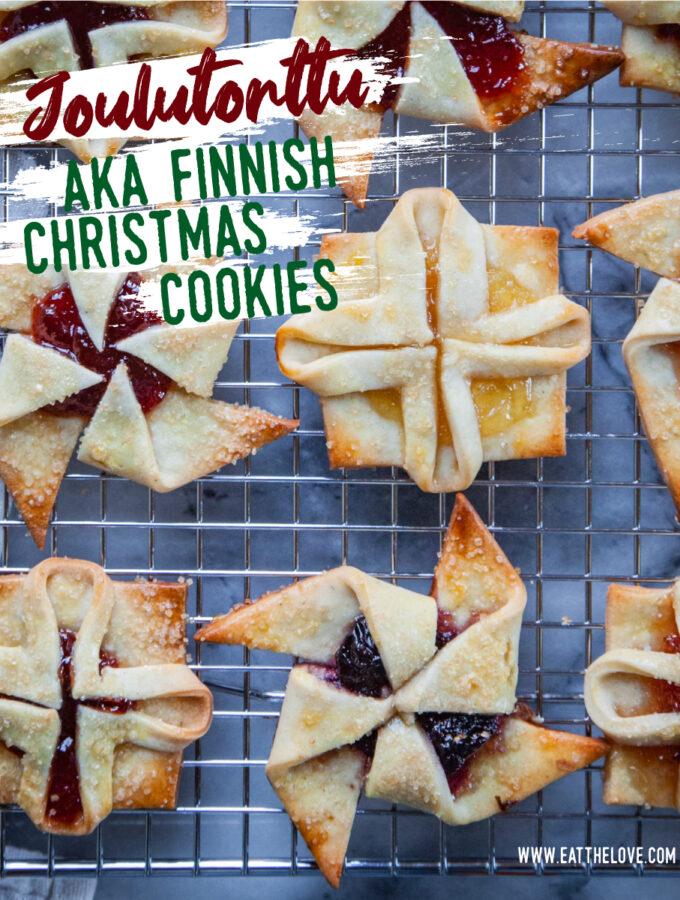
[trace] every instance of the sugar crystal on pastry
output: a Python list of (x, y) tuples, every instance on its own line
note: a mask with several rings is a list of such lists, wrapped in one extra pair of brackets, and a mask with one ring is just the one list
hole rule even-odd
[(606, 642), (605, 653), (592, 663), (586, 672), (584, 696), (589, 716), (613, 743), (605, 767), (604, 798), (606, 803), (680, 808), (680, 663), (678, 633), (679, 589), (677, 581), (668, 588), (649, 589), (635, 585), (613, 584), (608, 589), (605, 626)]
[(604, 4), (623, 22), (622, 35), (622, 49), (625, 55), (620, 71), (620, 81), (623, 86), (642, 87), (674, 93), (680, 92), (680, 4), (673, 0), (604, 0)]

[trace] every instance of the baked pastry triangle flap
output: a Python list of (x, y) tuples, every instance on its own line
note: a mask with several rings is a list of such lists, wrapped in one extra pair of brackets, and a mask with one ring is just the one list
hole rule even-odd
[(680, 349), (680, 283), (664, 279), (660, 279), (623, 344), (623, 356), (632, 381), (646, 435), (662, 475), (673, 497), (676, 506), (680, 509), (680, 421), (678, 417), (678, 392), (680, 381), (679, 357)]
[[(215, 47), (227, 34), (227, 6), (224, 0), (195, 0), (189, 3), (178, 0), (142, 0), (136, 3), (112, 2), (103, 4), (45, 3), (32, 0), (0, 3), (0, 26), (3, 40), (0, 44), (0, 84), (3, 91), (11, 90), (13, 84), (27, 72), (39, 79), (63, 71), (71, 72), (103, 66), (123, 65), (139, 58), (179, 56), (186, 53), (200, 53), (207, 47)], [(118, 138), (94, 139), (75, 138), (61, 142), (87, 164), (94, 156), (112, 156), (126, 141)], [(115, 81), (115, 71), (110, 78)]]
[[(463, 496), (457, 496), (431, 598), (384, 583), (348, 567), (332, 570), (237, 608), (199, 630), (195, 639), (293, 653), (307, 659), (292, 668), (266, 773), (330, 883), (337, 884), (360, 789), (365, 783), (367, 795), (405, 804), (436, 814), (450, 824), (464, 824), (489, 816), (604, 754), (605, 742), (548, 730), (522, 719), (527, 714), (515, 707), (514, 691), (517, 675), (517, 639), (526, 593), (517, 575), (508, 578), (509, 563)], [(417, 651), (403, 653), (412, 632)], [(437, 583), (448, 606), (437, 604)], [(461, 574), (460, 590), (453, 584), (458, 570)], [(338, 819), (331, 805), (337, 797)], [(454, 659), (451, 668), (438, 661)]]
[(680, 281), (680, 190), (648, 196), (601, 213), (576, 227), (573, 232), (573, 237), (587, 240), (594, 245), (626, 261), (650, 270), (663, 277)]
[(604, 4), (623, 22), (621, 45), (625, 57), (620, 70), (620, 82), (622, 86), (640, 87), (680, 94), (680, 4), (674, 0), (604, 0)]

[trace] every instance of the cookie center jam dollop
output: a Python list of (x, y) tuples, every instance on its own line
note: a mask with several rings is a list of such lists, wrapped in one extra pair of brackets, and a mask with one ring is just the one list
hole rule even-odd
[(139, 359), (116, 349), (115, 344), (125, 338), (154, 325), (161, 324), (162, 320), (157, 314), (144, 308), (138, 296), (141, 277), (131, 273), (124, 281), (111, 308), (104, 337), (104, 345), (101, 352), (93, 343), (83, 323), (68, 284), (61, 284), (34, 306), (32, 318), (32, 337), (35, 342), (64, 354), (81, 365), (103, 376), (106, 380), (46, 408), (51, 412), (60, 415), (77, 415), (90, 418), (98, 405), (115, 370), (121, 362), (125, 363), (136, 396), (144, 413), (148, 413), (164, 398), (172, 383), (170, 378)]
[[(62, 703), (59, 712), (61, 728), (55, 752), (51, 764), (47, 793), (46, 820), (65, 825), (75, 825), (83, 815), (77, 754), (77, 709), (81, 705), (112, 714), (123, 714), (135, 706), (133, 702), (125, 699), (104, 699), (76, 700), (72, 694), (72, 677), (71, 673), (72, 657), (76, 634), (68, 629), (59, 629), (60, 654), (59, 676), (62, 694)], [(100, 649), (100, 669), (118, 666), (117, 658), (105, 651)]]
[[(515, 33), (506, 24), (502, 17), (474, 12), (458, 3), (445, 3), (438, 0), (421, 0), (421, 4), (436, 21), (450, 40), (477, 95), (487, 99), (493, 99), (512, 89), (525, 67), (523, 45)], [(356, 51), (359, 58), (386, 57), (385, 70), (390, 80), (383, 92), (379, 106), (387, 110), (394, 105), (400, 85), (392, 82), (404, 75), (407, 65), (409, 44), (411, 33), (411, 2), (407, 2), (383, 31)]]
[(432, 744), (445, 772), (451, 793), (455, 795), (466, 775), (468, 762), (471, 756), (500, 731), (502, 716), (453, 713), (423, 713), (416, 716), (418, 723), (424, 730)]
[(336, 654), (336, 668), (338, 681), (346, 689), (365, 696), (380, 697), (391, 688), (379, 652), (364, 616), (359, 616), (355, 621), (352, 629), (343, 642)]
[(48, 0), (48, 2), (37, 2), (10, 12), (0, 21), (0, 43), (17, 36), (57, 21), (66, 21), (72, 36), (74, 45), (80, 59), (81, 67), (85, 69), (94, 68), (95, 65), (89, 33), (105, 26), (131, 21), (148, 20), (149, 16), (146, 9), (125, 4), (88, 2), (84, 0)]

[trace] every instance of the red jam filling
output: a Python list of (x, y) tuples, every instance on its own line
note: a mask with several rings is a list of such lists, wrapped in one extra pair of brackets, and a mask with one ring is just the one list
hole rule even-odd
[(680, 653), (680, 635), (676, 633), (665, 636), (665, 641), (664, 652), (673, 653)]
[(114, 371), (121, 362), (125, 363), (136, 396), (145, 414), (164, 399), (172, 380), (140, 359), (118, 350), (114, 345), (125, 338), (154, 325), (161, 324), (162, 320), (156, 313), (145, 309), (138, 296), (141, 277), (132, 273), (126, 278), (119, 291), (110, 312), (104, 338), (104, 346), (101, 351), (96, 348), (83, 324), (70, 288), (66, 283), (59, 286), (34, 306), (32, 320), (32, 337), (35, 342), (62, 353), (83, 366), (104, 376), (105, 380), (47, 408), (57, 415), (76, 415), (88, 418), (92, 416), (104, 393)]
[(669, 23), (656, 26), (656, 35), (657, 39), (665, 41), (673, 42), (680, 47), (680, 24)]
[[(79, 773), (77, 757), (77, 710), (80, 704), (112, 714), (122, 714), (133, 708), (134, 702), (122, 698), (108, 699), (77, 700), (73, 698), (71, 684), (71, 668), (73, 648), (76, 638), (75, 632), (64, 629), (59, 630), (61, 655), (59, 673), (62, 695), (62, 704), (59, 711), (61, 730), (51, 765), (47, 793), (46, 817), (50, 821), (66, 825), (74, 825), (82, 818), (83, 810), (79, 784)], [(100, 668), (117, 666), (117, 659), (102, 649), (100, 653)]]
[(432, 744), (445, 772), (451, 793), (455, 796), (465, 781), (472, 755), (500, 731), (503, 716), (495, 716), (457, 713), (423, 713), (416, 716), (418, 723), (424, 730)]
[(379, 652), (364, 616), (359, 616), (355, 621), (352, 629), (343, 642), (336, 654), (336, 666), (337, 678), (341, 686), (355, 693), (372, 697), (380, 697), (391, 689)]
[(0, 23), (0, 42), (4, 42), (19, 35), (56, 21), (66, 20), (76, 49), (83, 69), (95, 67), (89, 33), (102, 27), (122, 22), (144, 20), (149, 18), (148, 12), (145, 8), (132, 6), (126, 4), (87, 2), (83, 0), (47, 0), (47, 2), (36, 2), (8, 13)]
[[(523, 45), (501, 16), (487, 15), (475, 12), (457, 3), (444, 3), (437, 0), (422, 0), (422, 5), (437, 22), (450, 40), (477, 95), (487, 99), (494, 99), (512, 88), (525, 66)], [(360, 58), (383, 57), (387, 59), (384, 71), (389, 75), (390, 81), (384, 90), (379, 105), (384, 109), (392, 108), (399, 88), (393, 81), (403, 76), (406, 69), (411, 28), (411, 2), (407, 2), (383, 31), (356, 51)]]

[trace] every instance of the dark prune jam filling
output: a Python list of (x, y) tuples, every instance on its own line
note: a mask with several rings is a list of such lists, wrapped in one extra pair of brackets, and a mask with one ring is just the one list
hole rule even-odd
[(668, 23), (656, 26), (656, 35), (657, 39), (665, 41), (673, 42), (680, 47), (680, 24)]
[(371, 697), (380, 697), (390, 686), (378, 649), (369, 630), (365, 617), (360, 615), (355, 621), (352, 630), (345, 639), (336, 654), (335, 660), (338, 680), (343, 687), (355, 693)]
[(437, 649), (440, 649), (460, 634), (462, 630), (457, 627), (452, 613), (439, 607), (438, 609), (437, 628), (435, 641)]
[(428, 736), (435, 750), (445, 772), (450, 789), (453, 795), (464, 778), (469, 758), (481, 747), (500, 731), (502, 716), (454, 713), (423, 713), (416, 716), (418, 722)]
[[(509, 28), (502, 17), (474, 12), (458, 3), (444, 3), (437, 0), (421, 0), (422, 5), (437, 22), (450, 40), (477, 95), (491, 100), (512, 89), (525, 66), (523, 45), (514, 31)], [(378, 104), (383, 109), (390, 109), (395, 102), (400, 85), (393, 80), (403, 77), (407, 64), (411, 27), (411, 2), (407, 2), (383, 31), (356, 51), (359, 58), (385, 57), (387, 61), (383, 71), (390, 77)]]
[(352, 745), (366, 756), (367, 761), (372, 761), (375, 753), (377, 738), (377, 730), (375, 730), (363, 736)]
[[(51, 764), (47, 793), (46, 817), (50, 821), (66, 825), (73, 825), (81, 819), (83, 812), (79, 783), (79, 773), (77, 757), (77, 709), (81, 705), (112, 714), (122, 714), (134, 707), (134, 702), (122, 698), (77, 700), (72, 696), (71, 675), (72, 657), (76, 634), (68, 629), (59, 629), (61, 655), (59, 669), (59, 676), (62, 693), (62, 703), (59, 712), (61, 728), (55, 752)], [(107, 667), (116, 667), (118, 663), (113, 655), (100, 650), (100, 669)]]
[(86, 0), (49, 0), (31, 4), (8, 13), (0, 23), (0, 42), (4, 42), (19, 35), (56, 21), (66, 20), (83, 69), (89, 69), (95, 66), (89, 35), (90, 32), (106, 26), (129, 21), (148, 20), (149, 14), (145, 8), (115, 3), (86, 2)]
[(34, 306), (32, 317), (32, 338), (37, 343), (57, 351), (104, 377), (104, 381), (48, 407), (49, 411), (59, 415), (76, 415), (88, 418), (92, 416), (104, 393), (108, 383), (119, 363), (125, 363), (136, 396), (144, 413), (148, 413), (164, 398), (172, 382), (168, 377), (140, 359), (115, 349), (115, 344), (125, 338), (154, 325), (161, 324), (162, 320), (155, 312), (145, 309), (138, 296), (141, 279), (138, 274), (130, 274), (122, 284), (110, 312), (104, 338), (104, 346), (101, 351), (94, 345), (82, 321), (69, 286), (66, 282), (56, 288)]

